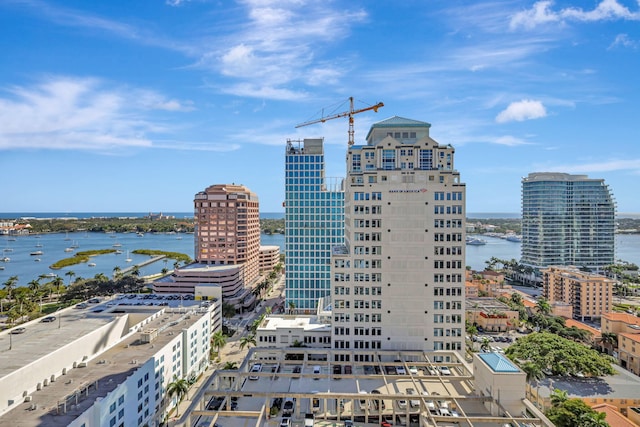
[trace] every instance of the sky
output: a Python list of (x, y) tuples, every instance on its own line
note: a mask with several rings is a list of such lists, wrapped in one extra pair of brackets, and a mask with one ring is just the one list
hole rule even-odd
[(216, 183), (241, 183), (259, 195), (261, 212), (283, 212), (285, 147), (287, 139), (324, 137), (327, 177), (344, 177), (348, 132), (346, 117), (297, 128), (297, 124), (349, 110), (348, 97), (354, 97), (357, 110), (383, 101), (385, 107), (355, 115), (355, 142), (362, 145), (371, 124), (395, 116), (427, 121), (432, 139), (456, 147), (454, 166), (467, 186), (467, 212), (520, 212), (521, 180), (531, 172), (563, 172), (604, 179), (615, 196), (619, 212), (640, 212), (636, 186), (640, 177), (640, 2), (636, 0), (497, 1), (445, 0), (349, 0), (148, 0), (144, 1), (4, 0), (0, 2), (0, 212), (192, 212), (194, 195)]

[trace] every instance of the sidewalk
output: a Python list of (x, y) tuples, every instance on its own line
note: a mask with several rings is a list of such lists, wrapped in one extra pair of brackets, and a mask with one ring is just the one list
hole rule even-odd
[[(170, 427), (179, 427), (186, 424), (188, 414), (192, 405), (197, 405), (203, 397), (204, 389), (216, 369), (220, 369), (228, 362), (236, 362), (238, 367), (245, 358), (248, 352), (249, 348), (240, 349), (240, 338), (248, 333), (246, 330), (239, 330), (233, 337), (228, 340), (226, 345), (220, 350), (219, 363), (211, 362), (209, 366), (198, 379), (190, 388), (187, 394), (178, 406), (179, 412), (173, 410), (167, 424)], [(272, 307), (278, 303), (284, 288), (284, 275), (282, 275), (269, 294), (267, 294), (258, 311), (252, 312), (249, 317), (249, 324), (257, 317), (264, 312), (267, 306)], [(175, 416), (177, 412), (180, 416)]]

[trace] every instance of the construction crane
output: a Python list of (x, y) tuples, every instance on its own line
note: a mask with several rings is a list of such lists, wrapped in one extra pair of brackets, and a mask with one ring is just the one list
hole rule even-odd
[(314, 120), (301, 123), (295, 126), (295, 128), (298, 128), (317, 123), (323, 123), (329, 120), (344, 117), (348, 117), (349, 122), (348, 139), (348, 145), (351, 146), (354, 144), (354, 120), (353, 116), (356, 114), (372, 110), (376, 113), (380, 107), (381, 109), (384, 105), (381, 101), (375, 105), (360, 109), (354, 109), (354, 101), (353, 97), (349, 97), (350, 107), (349, 111), (347, 111), (323, 117), (319, 119)]

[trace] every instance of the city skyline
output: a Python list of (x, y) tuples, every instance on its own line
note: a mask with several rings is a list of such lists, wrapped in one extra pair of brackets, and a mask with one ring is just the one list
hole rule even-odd
[(284, 212), (284, 154), (287, 139), (324, 138), (326, 177), (345, 177), (348, 123), (343, 118), (296, 129), (299, 123), (348, 110), (347, 97), (354, 96), (358, 109), (384, 101), (383, 109), (355, 115), (355, 144), (362, 144), (371, 125), (395, 115), (430, 122), (432, 136), (441, 143), (455, 146), (457, 167), (465, 176), (468, 212), (520, 212), (520, 179), (532, 172), (562, 172), (604, 179), (617, 199), (618, 212), (640, 212), (633, 184), (640, 168), (640, 148), (633, 137), (640, 96), (633, 70), (640, 66), (639, 5), (633, 0), (596, 0), (588, 3), (517, 0), (502, 2), (429, 2), (327, 2), (251, 0), (232, 2), (174, 0), (133, 5), (122, 1), (99, 4), (65, 1), (9, 1), (0, 5), (1, 34), (6, 42), (0, 73), (0, 169), (4, 190), (1, 212), (181, 212), (191, 210), (193, 193), (216, 182), (246, 185), (260, 197), (262, 212)]

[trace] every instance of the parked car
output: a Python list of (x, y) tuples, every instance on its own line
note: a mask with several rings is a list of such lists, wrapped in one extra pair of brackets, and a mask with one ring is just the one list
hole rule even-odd
[(23, 334), (26, 330), (26, 328), (22, 327), (17, 327), (19, 328), (15, 328), (9, 333), (14, 334)]
[(251, 380), (258, 380), (259, 378), (259, 376), (255, 374), (261, 372), (262, 370), (262, 365), (261, 363), (257, 363), (253, 365), (250, 372), (254, 374), (253, 375), (250, 375), (249, 378)]
[(441, 374), (447, 376), (448, 376), (452, 375), (451, 370), (446, 366), (441, 366), (440, 369)]
[(48, 323), (53, 322), (57, 319), (56, 318), (55, 316), (47, 316), (42, 319), (41, 322)]

